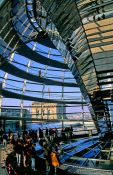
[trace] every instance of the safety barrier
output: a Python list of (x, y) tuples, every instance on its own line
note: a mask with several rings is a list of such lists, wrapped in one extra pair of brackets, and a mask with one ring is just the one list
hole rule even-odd
[(113, 175), (113, 171), (109, 170), (100, 169), (92, 168), (91, 168), (80, 166), (74, 165), (64, 164), (60, 166), (61, 169), (66, 171), (71, 175), (77, 174), (82, 175)]

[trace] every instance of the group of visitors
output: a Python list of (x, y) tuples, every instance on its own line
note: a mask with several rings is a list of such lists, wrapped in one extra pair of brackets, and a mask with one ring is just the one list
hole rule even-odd
[[(57, 167), (59, 167), (60, 164), (59, 155), (62, 154), (62, 150), (60, 146), (60, 141), (62, 140), (59, 140), (58, 132), (57, 128), (49, 128), (48, 130), (47, 126), (45, 130), (44, 130), (40, 128), (37, 130), (33, 130), (25, 131), (25, 130), (20, 134), (18, 131), (16, 134), (16, 138), (15, 136), (11, 130), (10, 129), (7, 135), (5, 132), (0, 131), (0, 134), (3, 139), (3, 144), (5, 147), (6, 149), (7, 143), (8, 139), (9, 140), (11, 145), (12, 145), (15, 153), (15, 155), (17, 162), (17, 166), (22, 166), (27, 167), (31, 166), (32, 170), (35, 171), (36, 169), (36, 159), (39, 155), (38, 156), (37, 152), (35, 148), (37, 142), (38, 143), (42, 146), (43, 153), (43, 158), (45, 159), (46, 171), (51, 173), (52, 171), (52, 175), (56, 173)], [(72, 136), (73, 129), (71, 126), (70, 128), (66, 128), (61, 130), (61, 136), (63, 137), (66, 135), (63, 135), (68, 133), (69, 134), (65, 137), (69, 136), (68, 137)]]
[(16, 140), (12, 141), (14, 142), (11, 141), (11, 144), (12, 142), (14, 146), (14, 150), (16, 154), (17, 164), (18, 166), (23, 165), (24, 167), (31, 166), (32, 169), (35, 170), (35, 158), (36, 156), (35, 143), (32, 142), (32, 138), (28, 135), (24, 138), (26, 139), (24, 139), (21, 137)]
[(72, 124), (70, 127), (62, 128), (61, 133), (62, 137), (68, 139), (68, 138), (72, 138), (73, 134), (73, 129)]
[[(56, 171), (56, 166), (57, 168), (60, 164), (59, 157), (60, 151), (61, 153), (59, 142), (56, 142), (56, 139), (55, 139), (57, 136), (54, 131), (53, 133), (49, 135), (49, 131), (47, 136), (47, 132), (48, 128), (46, 128), (45, 136), (44, 137), (43, 132), (41, 128), (39, 128), (38, 132), (31, 130), (30, 129), (29, 133), (24, 133), (21, 137), (18, 133), (19, 138), (18, 136), (17, 140), (14, 140), (14, 136), (13, 138), (11, 134), (10, 141), (14, 146), (14, 150), (16, 154), (17, 164), (19, 166), (23, 165), (24, 167), (31, 166), (32, 170), (36, 171), (36, 159), (38, 155), (35, 149), (35, 143), (37, 143), (37, 142), (42, 146), (43, 152), (43, 158), (45, 159), (46, 171), (49, 172), (55, 173)], [(37, 135), (35, 134), (38, 133)]]

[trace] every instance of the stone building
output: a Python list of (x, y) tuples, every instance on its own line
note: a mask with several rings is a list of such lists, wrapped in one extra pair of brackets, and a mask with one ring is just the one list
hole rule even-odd
[(47, 119), (61, 119), (63, 115), (63, 118), (66, 118), (66, 106), (64, 104), (52, 103), (47, 103), (33, 102), (32, 105), (32, 118)]

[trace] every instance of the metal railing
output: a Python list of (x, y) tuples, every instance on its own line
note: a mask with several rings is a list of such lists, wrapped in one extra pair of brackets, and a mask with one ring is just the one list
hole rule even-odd
[(90, 168), (82, 166), (72, 165), (66, 164), (64, 164), (60, 166), (60, 169), (65, 170), (71, 174), (74, 175), (74, 174), (85, 175), (113, 175), (113, 171), (111, 170), (98, 169), (94, 168)]

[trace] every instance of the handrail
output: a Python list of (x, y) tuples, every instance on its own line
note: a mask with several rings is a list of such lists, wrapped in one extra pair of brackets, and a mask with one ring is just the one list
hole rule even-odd
[(94, 168), (84, 167), (85, 166), (72, 165), (69, 163), (67, 164), (65, 163), (61, 165), (60, 168), (61, 169), (66, 170), (68, 172), (73, 174), (74, 175), (74, 174), (87, 175), (87, 174), (92, 175), (112, 175), (113, 173), (113, 171), (111, 170), (107, 170)]

